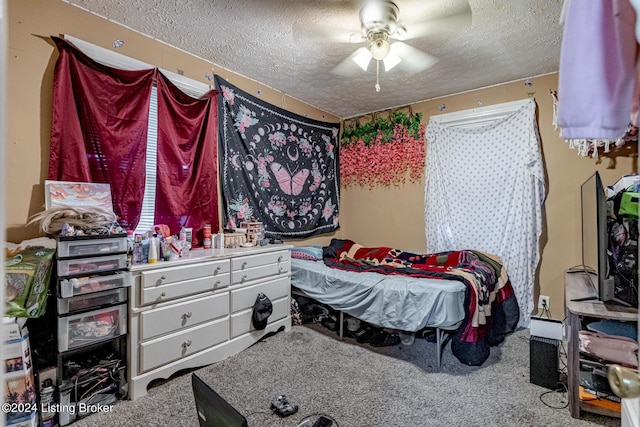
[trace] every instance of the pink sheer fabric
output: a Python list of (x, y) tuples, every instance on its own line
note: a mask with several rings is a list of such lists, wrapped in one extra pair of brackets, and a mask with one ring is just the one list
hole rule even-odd
[(55, 66), (53, 94), (53, 113), (48, 178), (52, 180), (83, 182), (109, 183), (111, 187), (114, 210), (121, 225), (126, 229), (134, 229), (140, 219), (145, 183), (145, 167), (149, 105), (155, 70), (128, 71), (111, 68), (97, 63), (85, 55), (69, 42), (60, 38), (52, 37), (59, 51), (59, 58)]
[(211, 224), (214, 234), (219, 228), (217, 174), (217, 138), (218, 128), (217, 91), (212, 90), (199, 99), (193, 98), (181, 91), (158, 71), (157, 78), (158, 100), (158, 150), (155, 215), (155, 224), (167, 224), (173, 234), (178, 233), (182, 225), (193, 228), (193, 245), (202, 244), (202, 231), (205, 224)]

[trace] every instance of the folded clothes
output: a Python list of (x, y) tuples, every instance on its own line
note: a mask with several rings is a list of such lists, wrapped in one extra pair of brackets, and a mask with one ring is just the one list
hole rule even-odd
[(609, 319), (606, 319), (590, 323), (587, 325), (587, 329), (593, 331), (615, 336), (620, 336), (632, 339), (638, 342), (638, 336), (637, 321), (631, 321), (627, 322)]

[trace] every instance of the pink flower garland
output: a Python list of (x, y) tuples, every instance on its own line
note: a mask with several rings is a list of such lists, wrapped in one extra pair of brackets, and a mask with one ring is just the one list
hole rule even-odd
[(369, 186), (370, 189), (376, 186), (398, 186), (405, 183), (408, 175), (410, 183), (420, 181), (425, 165), (426, 156), (425, 149), (424, 128), (422, 124), (416, 137), (410, 136), (407, 126), (396, 123), (391, 141), (384, 141), (381, 132), (367, 145), (360, 139), (340, 149), (340, 178), (342, 187), (357, 186)]

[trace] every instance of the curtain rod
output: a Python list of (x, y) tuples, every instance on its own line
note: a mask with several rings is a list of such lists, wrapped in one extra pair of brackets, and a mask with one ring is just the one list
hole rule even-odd
[(69, 35), (64, 33), (63, 37), (72, 43), (81, 51), (95, 61), (101, 64), (114, 68), (133, 71), (156, 68), (162, 72), (171, 82), (184, 92), (193, 97), (198, 98), (211, 90), (211, 86), (196, 80), (144, 62), (122, 54)]
[(536, 102), (531, 97), (527, 99), (509, 102), (488, 106), (471, 109), (431, 116), (430, 120), (443, 124), (460, 126), (482, 124), (496, 119), (516, 111), (531, 102)]

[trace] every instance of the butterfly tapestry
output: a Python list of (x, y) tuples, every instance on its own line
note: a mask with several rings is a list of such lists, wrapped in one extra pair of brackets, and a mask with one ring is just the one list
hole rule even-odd
[(339, 124), (314, 120), (287, 111), (267, 103), (237, 88), (215, 75), (216, 88), (220, 91), (219, 110), (219, 153), (224, 215), (223, 222), (229, 228), (240, 227), (241, 221), (254, 220), (262, 222), (265, 236), (290, 239), (304, 238), (337, 230), (339, 226), (339, 174), (338, 151)]

